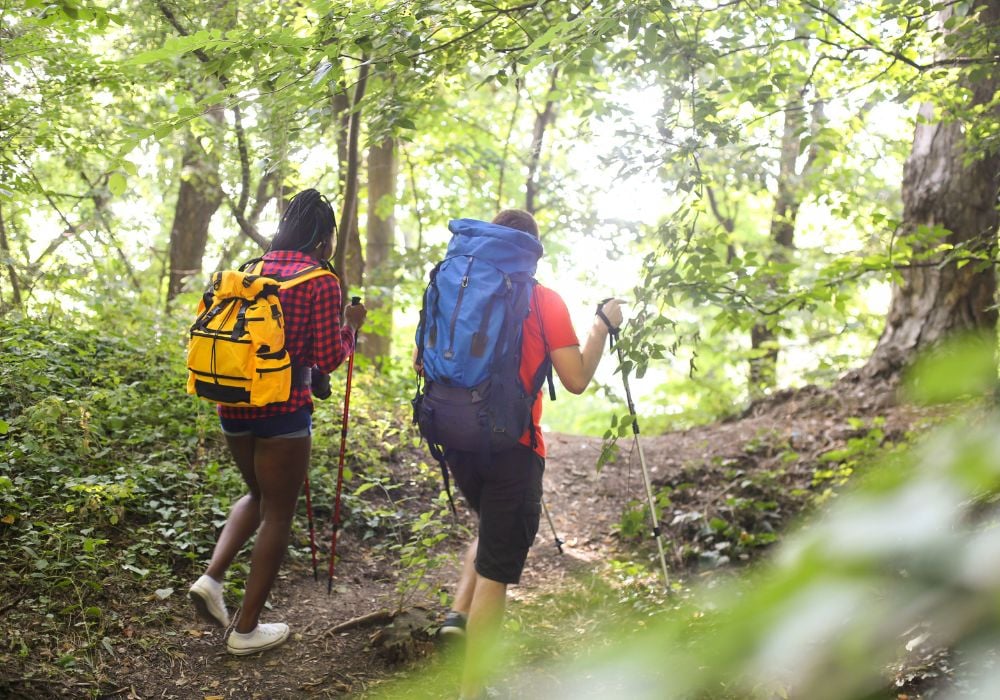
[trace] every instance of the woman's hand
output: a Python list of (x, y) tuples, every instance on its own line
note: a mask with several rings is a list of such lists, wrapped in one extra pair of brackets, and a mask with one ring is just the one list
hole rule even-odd
[(346, 324), (356, 331), (360, 329), (366, 319), (367, 311), (366, 306), (361, 302), (349, 304), (345, 309), (345, 320)]

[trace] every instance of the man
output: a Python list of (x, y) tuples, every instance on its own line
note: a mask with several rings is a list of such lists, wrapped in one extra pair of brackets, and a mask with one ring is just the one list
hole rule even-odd
[[(447, 466), (464, 498), (479, 517), (479, 534), (467, 549), (452, 608), (439, 633), (466, 637), (466, 655), (461, 692), (461, 698), (480, 698), (484, 690), (484, 666), (497, 639), (504, 613), (507, 586), (518, 583), (528, 552), (538, 530), (541, 512), (545, 447), (540, 425), (542, 405), (540, 390), (532, 406), (533, 429), (526, 430), (517, 447), (491, 455), (486, 461), (479, 452), (446, 451)], [(520, 371), (521, 383), (528, 388), (547, 355), (561, 383), (571, 393), (580, 394), (587, 388), (599, 364), (610, 328), (621, 326), (622, 318), (619, 299), (606, 302), (596, 316), (581, 350), (565, 301), (554, 291), (539, 284), (534, 287), (529, 313), (523, 324), (522, 353)], [(537, 224), (531, 214), (522, 210), (503, 210), (490, 222), (539, 237)]]

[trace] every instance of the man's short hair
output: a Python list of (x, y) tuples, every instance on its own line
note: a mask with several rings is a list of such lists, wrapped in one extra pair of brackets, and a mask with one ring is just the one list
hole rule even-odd
[(534, 218), (529, 212), (519, 209), (508, 209), (500, 211), (493, 219), (492, 223), (521, 231), (529, 234), (539, 239), (539, 232), (537, 224)]

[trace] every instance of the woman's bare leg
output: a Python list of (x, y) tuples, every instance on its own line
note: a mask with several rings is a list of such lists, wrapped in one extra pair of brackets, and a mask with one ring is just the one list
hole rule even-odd
[(254, 442), (254, 468), (255, 482), (259, 489), (259, 527), (256, 540), (251, 556), (251, 565), (240, 614), (235, 627), (236, 632), (247, 633), (254, 630), (287, 550), (292, 522), (301, 489), (308, 469), (311, 447), (311, 436), (297, 438), (256, 438)]
[(238, 553), (260, 525), (260, 494), (254, 471), (254, 445), (255, 439), (251, 434), (239, 436), (226, 436), (226, 440), (239, 470), (248, 488), (248, 493), (234, 503), (213, 551), (212, 557), (205, 573), (216, 581), (222, 582), (226, 572)]

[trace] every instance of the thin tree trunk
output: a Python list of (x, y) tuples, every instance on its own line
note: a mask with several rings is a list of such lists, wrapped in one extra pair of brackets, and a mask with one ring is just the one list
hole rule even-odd
[[(777, 188), (770, 226), (771, 260), (779, 263), (787, 261), (790, 252), (795, 246), (795, 226), (802, 201), (804, 180), (812, 173), (817, 157), (816, 145), (810, 147), (807, 159), (800, 171), (797, 167), (803, 133), (806, 125), (803, 90), (793, 94), (785, 108)], [(774, 324), (781, 319), (776, 315), (769, 321), (761, 320), (751, 328), (751, 346), (753, 354), (749, 362), (749, 387), (752, 396), (758, 396), (776, 386), (779, 351), (777, 328)], [(818, 99), (813, 105), (810, 128), (814, 133), (819, 129), (824, 119), (824, 103)], [(773, 279), (770, 286), (775, 287), (778, 281)]]
[(526, 182), (525, 210), (533, 214), (538, 210), (537, 196), (541, 185), (539, 180), (541, 155), (545, 132), (555, 118), (555, 102), (552, 97), (556, 90), (559, 72), (558, 67), (553, 69), (547, 94), (545, 105), (541, 112), (537, 112), (534, 126), (530, 152), (528, 174)]
[[(784, 111), (784, 124), (782, 133), (777, 188), (770, 225), (771, 261), (787, 261), (787, 252), (794, 247), (795, 220), (800, 206), (799, 180), (796, 166), (802, 129), (804, 125), (803, 101), (801, 93), (796, 92), (791, 98)], [(766, 321), (756, 322), (751, 331), (751, 347), (753, 352), (749, 364), (749, 379), (751, 395), (757, 396), (776, 385), (778, 352), (775, 328)]]
[(353, 99), (345, 116), (347, 121), (346, 135), (342, 130), (341, 135), (346, 138), (346, 147), (341, 151), (345, 156), (343, 171), (343, 203), (341, 208), (340, 231), (338, 239), (334, 265), (341, 277), (341, 284), (345, 299), (349, 297), (351, 287), (360, 285), (364, 272), (357, 218), (360, 162), (359, 147), (361, 124), (361, 105), (365, 92), (370, 66), (364, 59), (359, 69), (359, 76), (355, 87)]
[[(926, 103), (920, 107), (911, 153), (905, 164), (902, 188), (903, 210), (901, 236), (911, 236), (923, 227), (947, 228), (946, 244), (994, 257), (999, 218), (996, 206), (1000, 183), (1000, 153), (995, 149), (970, 163), (965, 162), (968, 155), (964, 124), (955, 119), (937, 123), (934, 105)], [(912, 362), (917, 353), (960, 331), (984, 331), (993, 339), (996, 327), (996, 272), (992, 264), (967, 264), (961, 267), (941, 254), (937, 258), (942, 264), (915, 266), (902, 270), (902, 284), (895, 286), (883, 334), (862, 372), (869, 378), (893, 376)], [(980, 81), (969, 85), (972, 105), (988, 104), (1000, 86), (998, 70), (980, 73)], [(1000, 0), (977, 3), (973, 9), (983, 8), (979, 24), (996, 27), (1000, 24)], [(990, 114), (978, 115), (977, 119), (1000, 119), (1000, 108), (994, 107)]]
[(380, 363), (389, 356), (391, 348), (395, 269), (394, 253), (395, 231), (395, 194), (398, 169), (394, 139), (388, 138), (380, 144), (371, 146), (368, 155), (368, 202), (365, 287), (367, 296), (366, 304), (378, 321), (371, 331), (361, 336), (363, 353)]
[[(3, 216), (2, 208), (0, 208), (0, 250), (7, 261), (5, 265), (10, 280), (12, 299), (12, 306), (19, 309), (23, 303), (21, 294), (19, 277), (13, 263), (13, 258), (6, 232), (6, 228)], [(5, 311), (6, 306), (0, 298), (0, 311)]]

